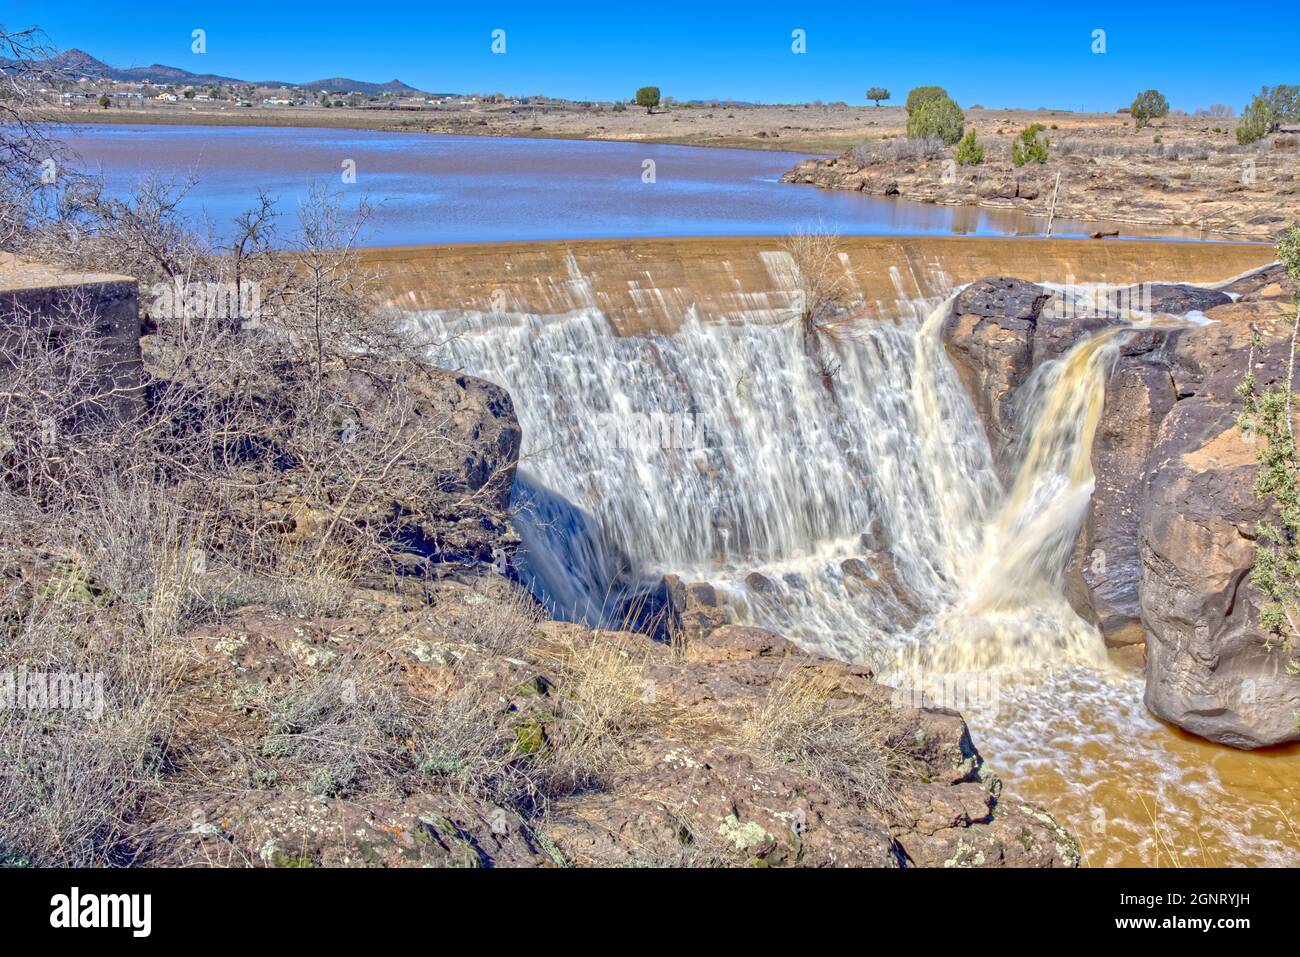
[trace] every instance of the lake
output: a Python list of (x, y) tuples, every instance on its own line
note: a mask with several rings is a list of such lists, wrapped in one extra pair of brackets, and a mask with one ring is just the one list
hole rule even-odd
[[(281, 233), (292, 233), (293, 209), (313, 181), (327, 185), (353, 204), (363, 195), (380, 206), (362, 240), (368, 246), (596, 238), (722, 235), (773, 235), (817, 227), (849, 234), (1035, 235), (1043, 232), (1044, 219), (1006, 210), (943, 207), (780, 183), (778, 178), (806, 155), (784, 152), (548, 139), (480, 137), (305, 128), (128, 125), (62, 127), (58, 135), (80, 159), (82, 169), (101, 171), (111, 192), (121, 195), (151, 172), (181, 184), (192, 176), (197, 180), (182, 206), (207, 219), (216, 235), (223, 236), (236, 215), (253, 204), (260, 189), (279, 199), (282, 210)], [(1055, 235), (1088, 235), (1097, 225), (1057, 221)], [(355, 169), (355, 183), (344, 183), (345, 168)]]

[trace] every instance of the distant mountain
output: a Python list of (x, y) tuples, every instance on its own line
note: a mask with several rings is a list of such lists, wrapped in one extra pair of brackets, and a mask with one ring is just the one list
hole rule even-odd
[(359, 92), (369, 94), (379, 94), (388, 92), (403, 94), (419, 94), (420, 91), (396, 79), (383, 83), (374, 83), (343, 78), (334, 77), (296, 85), (312, 90), (321, 90), (334, 93)]
[[(335, 77), (303, 83), (274, 80), (249, 81), (221, 75), (196, 73), (170, 66), (155, 64), (146, 67), (114, 68), (79, 49), (71, 49), (34, 64), (37, 69), (58, 78), (73, 80), (84, 78), (100, 80), (109, 79), (124, 82), (147, 82), (162, 84), (205, 86), (244, 83), (267, 87), (299, 87), (336, 93), (358, 92), (371, 95), (385, 93), (416, 94), (420, 91), (396, 79), (383, 83), (360, 81), (342, 77)], [(16, 67), (16, 62), (0, 58), (0, 69), (8, 71)]]

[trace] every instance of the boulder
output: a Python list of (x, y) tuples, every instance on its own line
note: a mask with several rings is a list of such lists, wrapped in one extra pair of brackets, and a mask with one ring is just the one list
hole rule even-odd
[(1077, 611), (1097, 625), (1111, 647), (1143, 643), (1138, 589), (1141, 566), (1138, 544), (1138, 528), (1146, 507), (1146, 475), (1161, 423), (1178, 399), (1170, 371), (1172, 361), (1169, 336), (1161, 332), (1146, 332), (1124, 345), (1107, 384), (1106, 408), (1095, 432), (1092, 456), (1095, 486), (1070, 577), (1077, 587), (1070, 597)]
[(1051, 295), (1044, 287), (1015, 278), (999, 277), (980, 280), (969, 285), (955, 300), (951, 314), (943, 327), (943, 340), (965, 390), (973, 401), (983, 423), (1000, 472), (1005, 478), (1010, 466), (1007, 457), (1017, 438), (1014, 402), (1015, 392), (1026, 380), (1033, 366), (1033, 338), (1040, 314)]
[[(1257, 449), (1235, 424), (1241, 403), (1233, 391), (1244, 375), (1252, 328), (1224, 311), (1215, 325), (1183, 331), (1179, 336), (1173, 373), (1180, 398), (1162, 422), (1154, 451), (1139, 541), (1141, 563), (1139, 587), (1142, 618), (1148, 632), (1146, 704), (1154, 714), (1199, 736), (1244, 749), (1300, 739), (1295, 715), (1300, 711), (1300, 677), (1286, 673), (1292, 660), (1259, 626), (1258, 615), (1264, 600), (1251, 583), (1257, 523), (1268, 515), (1270, 506), (1253, 494)], [(1265, 347), (1256, 352), (1256, 375), (1262, 383), (1283, 377), (1290, 330), (1285, 322), (1252, 324), (1265, 338)]]
[[(1108, 382), (1106, 404), (1094, 437), (1092, 464), (1096, 486), (1067, 577), (1067, 596), (1080, 614), (1097, 624), (1110, 646), (1146, 645), (1147, 705), (1154, 714), (1199, 736), (1244, 749), (1299, 739), (1300, 678), (1287, 673), (1292, 660), (1258, 625), (1262, 598), (1250, 583), (1257, 523), (1270, 507), (1253, 494), (1257, 452), (1235, 424), (1242, 405), (1235, 391), (1245, 374), (1253, 330), (1263, 336), (1264, 346), (1256, 351), (1255, 375), (1262, 384), (1285, 377), (1292, 291), (1276, 266), (1243, 277), (1222, 291), (1177, 284), (1151, 284), (1151, 310), (1165, 315), (1204, 311), (1212, 324), (1137, 332), (1123, 344)], [(997, 277), (974, 283), (959, 295), (943, 331), (948, 352), (981, 417), (1004, 480), (1011, 470), (1022, 423), (1017, 394), (1038, 364), (1064, 353), (1075, 342), (1116, 320), (1053, 315), (1041, 286)], [(1135, 305), (1140, 287), (1130, 287)]]

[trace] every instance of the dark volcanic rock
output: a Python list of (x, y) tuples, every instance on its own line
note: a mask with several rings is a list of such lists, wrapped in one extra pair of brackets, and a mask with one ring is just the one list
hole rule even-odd
[(998, 277), (975, 281), (957, 296), (943, 330), (944, 345), (985, 427), (997, 470), (1004, 482), (1011, 480), (1020, 433), (1018, 392), (1038, 364), (1062, 356), (1077, 340), (1115, 321), (1107, 318), (1061, 319), (1047, 307), (1053, 296), (1045, 287), (1019, 279)]
[(943, 331), (944, 343), (965, 388), (982, 420), (1000, 472), (1006, 479), (1009, 466), (1006, 458), (1016, 439), (1014, 394), (1027, 378), (1033, 366), (1033, 337), (1040, 313), (1050, 294), (1043, 287), (1017, 279), (996, 278), (974, 282), (957, 297)]
[(995, 320), (997, 324), (1019, 329), (1024, 322), (1031, 326), (1036, 323), (1043, 306), (1051, 296), (1048, 290), (1041, 286), (1027, 281), (1009, 277), (996, 277), (976, 281), (967, 286), (958, 296), (952, 310), (959, 315), (971, 315)]
[[(1232, 299), (1226, 292), (1184, 284), (1169, 284), (1156, 283), (1149, 284), (1150, 310), (1154, 313), (1180, 316), (1195, 311), (1203, 312), (1214, 307), (1231, 303)], [(1135, 287), (1129, 290), (1133, 297), (1132, 302), (1136, 305), (1146, 306), (1145, 297)]]
[(1140, 644), (1145, 638), (1141, 627), (1138, 588), (1141, 565), (1138, 546), (1138, 528), (1146, 506), (1146, 475), (1161, 423), (1178, 398), (1170, 370), (1172, 362), (1170, 337), (1164, 332), (1142, 333), (1123, 347), (1107, 384), (1106, 407), (1094, 437), (1092, 464), (1096, 482), (1089, 511), (1081, 533), (1073, 578), (1082, 587), (1070, 597), (1077, 610), (1099, 626), (1109, 645)]

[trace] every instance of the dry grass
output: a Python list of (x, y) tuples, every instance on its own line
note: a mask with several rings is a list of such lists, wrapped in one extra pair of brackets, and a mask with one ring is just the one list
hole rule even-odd
[(0, 810), (0, 860), (42, 866), (97, 866), (130, 863), (134, 852), (122, 837), (124, 825), (159, 786), (169, 760), (168, 743), (174, 719), (173, 697), (189, 653), (178, 632), (202, 614), (187, 561), (190, 550), (187, 530), (164, 501), (133, 491), (134, 512), (115, 507), (114, 492), (105, 491), (104, 508), (83, 516), (82, 527), (60, 530), (55, 546), (66, 558), (49, 564), (50, 575), (30, 581), (6, 576), (0, 608), (7, 629), (0, 647), (0, 674), (49, 682), (51, 676), (78, 676), (87, 690), (75, 707), (54, 707), (52, 702), (6, 707), (0, 717)]
[(740, 745), (778, 766), (793, 765), (839, 798), (875, 811), (888, 811), (896, 804), (891, 780), (890, 750), (882, 724), (887, 708), (855, 699), (847, 699), (837, 693), (835, 679), (817, 672), (795, 672), (773, 684), (763, 702), (737, 732)]
[(937, 158), (944, 155), (947, 149), (943, 141), (936, 137), (913, 138), (903, 137), (897, 137), (880, 140), (868, 141), (855, 146), (851, 153), (856, 162), (865, 165)]
[(550, 643), (538, 652), (541, 660), (551, 666), (557, 681), (557, 711), (560, 719), (549, 748), (549, 770), (552, 791), (557, 794), (597, 786), (625, 760), (627, 744), (633, 734), (649, 725), (653, 709), (653, 688), (647, 680), (648, 653), (630, 649), (610, 636), (594, 630), (580, 632)]

